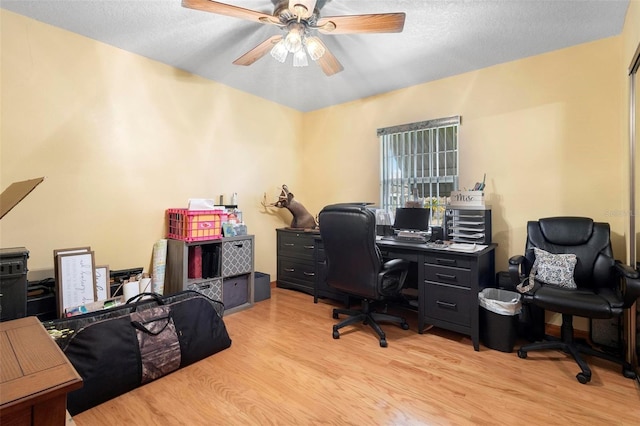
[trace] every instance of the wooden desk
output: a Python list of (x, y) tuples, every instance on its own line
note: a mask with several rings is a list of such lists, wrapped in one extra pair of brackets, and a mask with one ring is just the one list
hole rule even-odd
[(485, 248), (476, 252), (464, 252), (437, 248), (430, 244), (420, 244), (378, 239), (376, 243), (385, 258), (399, 258), (418, 263), (418, 303), (419, 307), (418, 330), (421, 334), (427, 324), (469, 335), (475, 350), (479, 351), (479, 314), (478, 293), (485, 287), (495, 287), (495, 252), (496, 244), (490, 244)]
[[(444, 249), (430, 244), (423, 244), (384, 239), (377, 239), (376, 243), (385, 259), (400, 258), (417, 264), (418, 309), (418, 330), (421, 334), (427, 324), (465, 334), (470, 336), (475, 350), (479, 351), (479, 313), (478, 294), (484, 287), (495, 287), (495, 252), (496, 244), (491, 244), (478, 252), (464, 252)], [(315, 273), (314, 292), (314, 302), (320, 297), (328, 297), (339, 301), (341, 293), (329, 287), (326, 283), (326, 269), (321, 239), (319, 235), (314, 235), (314, 245), (320, 249), (316, 254), (315, 262), (319, 265)]]
[(64, 425), (66, 420), (66, 397), (68, 392), (82, 387), (82, 379), (36, 317), (33, 316), (0, 323), (0, 354), (2, 361), (2, 367), (0, 373), (0, 422), (1, 426), (18, 425)]

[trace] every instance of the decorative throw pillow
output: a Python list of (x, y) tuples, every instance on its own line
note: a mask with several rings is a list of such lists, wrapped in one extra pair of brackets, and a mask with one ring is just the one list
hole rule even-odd
[(574, 271), (577, 261), (576, 254), (553, 254), (538, 248), (534, 248), (535, 258), (534, 264), (531, 270), (529, 280), (532, 284), (534, 279), (543, 283), (570, 289), (575, 289), (577, 286), (573, 278)]

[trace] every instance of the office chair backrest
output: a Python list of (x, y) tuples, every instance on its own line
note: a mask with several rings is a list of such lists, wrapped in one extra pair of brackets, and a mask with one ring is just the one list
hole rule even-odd
[(364, 206), (358, 205), (337, 204), (324, 207), (319, 214), (319, 226), (327, 262), (327, 284), (336, 289), (368, 299), (376, 299), (380, 297), (377, 286), (377, 278), (382, 266), (382, 258), (380, 252), (375, 243), (376, 239), (375, 214)]
[(552, 217), (528, 222), (527, 227), (527, 239), (525, 256), (528, 260), (526, 272), (527, 275), (535, 258), (533, 248), (536, 247), (554, 254), (564, 254), (571, 253), (576, 254), (577, 260), (574, 272), (574, 280), (578, 288), (583, 287), (589, 288), (614, 287), (617, 283), (614, 278), (613, 270), (614, 260), (610, 240), (610, 227), (608, 223), (593, 222), (591, 218), (577, 217)]

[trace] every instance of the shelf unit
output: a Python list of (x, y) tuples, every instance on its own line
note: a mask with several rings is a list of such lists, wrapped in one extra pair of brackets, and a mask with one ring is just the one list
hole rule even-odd
[(171, 294), (186, 290), (196, 290), (215, 300), (221, 300), (225, 305), (225, 313), (232, 313), (249, 307), (253, 304), (254, 290), (254, 235), (249, 235), (201, 241), (187, 242), (180, 240), (168, 239), (164, 294)]
[(490, 244), (492, 239), (491, 220), (491, 210), (490, 206), (480, 207), (447, 206), (445, 212), (445, 233), (446, 239), (462, 243), (467, 243)]

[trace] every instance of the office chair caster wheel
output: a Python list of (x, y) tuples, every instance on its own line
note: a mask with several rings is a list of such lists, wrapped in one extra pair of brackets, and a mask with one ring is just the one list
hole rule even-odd
[(334, 330), (333, 333), (333, 339), (339, 339), (340, 335), (338, 331), (336, 330)]
[(410, 328), (408, 323), (406, 322), (402, 322), (401, 325), (400, 325), (403, 330), (408, 330)]
[(519, 349), (517, 352), (518, 357), (522, 359), (526, 359), (527, 357), (527, 352), (522, 350), (523, 349)]
[(590, 375), (586, 375), (585, 373), (581, 372), (576, 375), (577, 380), (582, 384), (584, 384), (588, 383), (591, 379)]
[(637, 376), (635, 372), (631, 369), (624, 367), (622, 373), (625, 378), (632, 379), (636, 379)]
[(387, 339), (380, 339), (380, 346), (383, 347), (383, 348), (388, 346), (388, 344), (386, 340)]
[(333, 312), (332, 317), (333, 315), (333, 319), (337, 319), (339, 318), (339, 314), (337, 312)]

